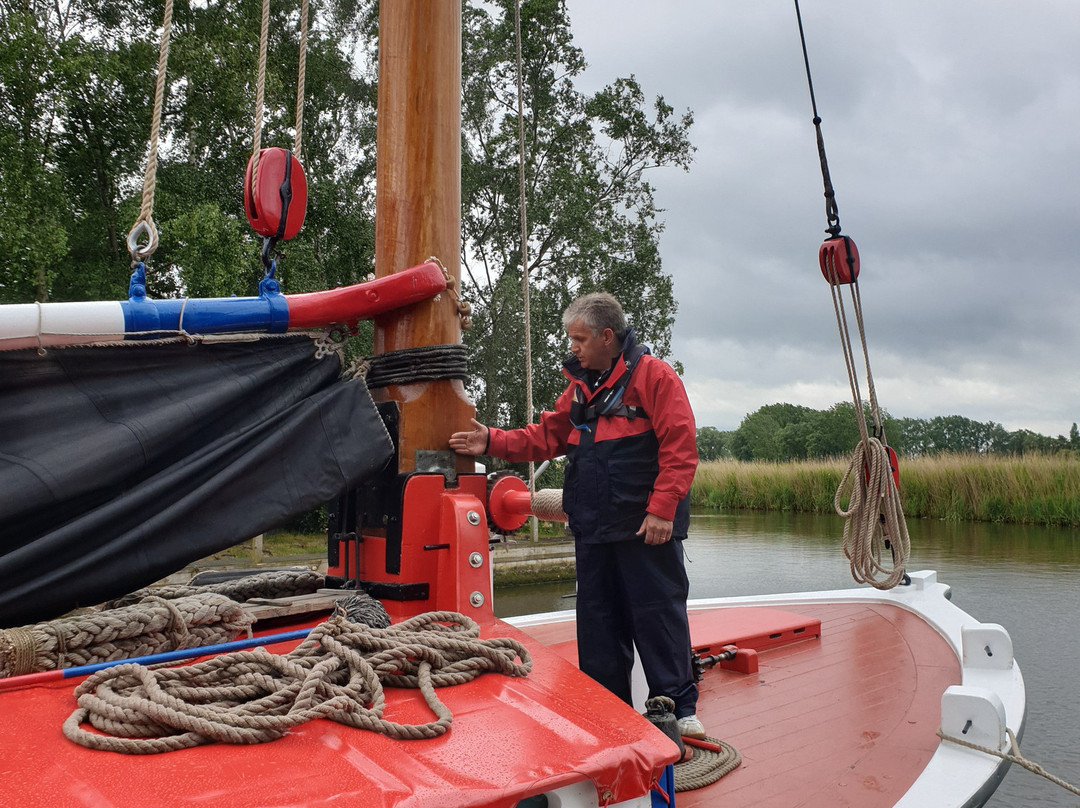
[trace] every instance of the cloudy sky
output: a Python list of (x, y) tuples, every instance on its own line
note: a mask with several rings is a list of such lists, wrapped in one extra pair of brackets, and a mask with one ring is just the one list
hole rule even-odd
[[(1080, 415), (1080, 9), (1077, 0), (800, 0), (818, 106), (843, 232), (855, 239), (862, 257), (860, 284), (871, 363), (880, 403), (895, 416), (924, 418), (954, 414), (1052, 435), (1065, 434)], [(792, 0), (721, 2), (701, 0), (568, 0), (573, 32), (590, 65), (580, 87), (589, 91), (632, 72), (650, 97), (660, 94), (678, 111), (693, 110), (696, 157), (689, 174), (672, 168), (651, 174), (666, 223), (661, 252), (680, 304), (672, 341), (700, 424), (731, 430), (761, 405), (784, 401), (820, 409), (851, 398), (829, 289), (816, 264), (826, 225), (822, 183), (794, 7)]]

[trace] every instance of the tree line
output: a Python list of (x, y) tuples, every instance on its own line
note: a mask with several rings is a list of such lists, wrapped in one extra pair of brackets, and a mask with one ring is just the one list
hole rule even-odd
[[(841, 401), (825, 411), (784, 403), (767, 405), (746, 416), (735, 430), (723, 431), (707, 426), (697, 430), (698, 453), (702, 461), (730, 458), (743, 461), (786, 461), (848, 456), (860, 440), (854, 404)], [(938, 416), (930, 419), (894, 418), (886, 412), (881, 415), (885, 440), (899, 455), (912, 456), (948, 453), (972, 453), (990, 455), (1050, 454), (1068, 450), (1080, 452), (1080, 431), (1074, 422), (1068, 436), (1049, 437), (1024, 429), (1010, 432), (996, 422), (978, 422), (960, 415)], [(868, 427), (872, 424), (868, 411), (866, 416)]]
[[(483, 422), (525, 422), (523, 273), (531, 287), (531, 340), (536, 410), (552, 406), (564, 383), (558, 368), (566, 350), (560, 312), (578, 294), (605, 288), (621, 298), (640, 336), (661, 357), (670, 354), (670, 333), (677, 306), (657, 248), (663, 225), (648, 176), (656, 167), (690, 167), (692, 113), (678, 113), (660, 97), (648, 98), (633, 76), (619, 77), (595, 93), (582, 93), (574, 84), (587, 62), (573, 41), (566, 0), (525, 0), (521, 6), (528, 260), (522, 268), (514, 0), (463, 3), (462, 118), (462, 294), (474, 307), (474, 328), (463, 336), (470, 353), (470, 392)], [(0, 0), (0, 303), (124, 299), (131, 270), (125, 237), (138, 215), (149, 132), (164, 0)], [(261, 0), (175, 0), (154, 210), (161, 245), (148, 262), (148, 294), (153, 297), (254, 295), (261, 275), (260, 243), (243, 216), (242, 181), (252, 146)], [(281, 247), (277, 272), (284, 292), (305, 292), (363, 281), (374, 269), (375, 130), (378, 52), (378, 0), (313, 0), (308, 48), (302, 156), (308, 183), (307, 216), (299, 236)], [(271, 0), (263, 145), (292, 147), (298, 52), (299, 0)], [(355, 352), (370, 351), (370, 329), (354, 337)]]

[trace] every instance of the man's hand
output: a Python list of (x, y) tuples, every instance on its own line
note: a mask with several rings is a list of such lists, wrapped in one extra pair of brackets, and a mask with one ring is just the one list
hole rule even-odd
[(646, 517), (636, 535), (643, 536), (647, 545), (657, 545), (665, 543), (671, 539), (673, 528), (673, 523), (651, 513), (647, 513)]
[(457, 432), (452, 434), (449, 440), (449, 445), (455, 452), (474, 456), (484, 454), (488, 447), (489, 435), (489, 428), (474, 419), (470, 419), (474, 429), (467, 432)]

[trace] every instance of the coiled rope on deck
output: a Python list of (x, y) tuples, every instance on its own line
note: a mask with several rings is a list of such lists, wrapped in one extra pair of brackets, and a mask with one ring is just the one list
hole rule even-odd
[[(680, 749), (687, 745), (693, 749), (693, 755), (674, 764), (674, 788), (676, 792), (690, 791), (711, 785), (741, 765), (741, 755), (733, 746), (723, 741), (706, 736), (703, 740), (682, 736)], [(646, 716), (670, 738), (669, 732), (677, 732), (673, 726), (665, 728), (664, 721), (674, 722), (674, 700), (667, 696), (655, 696), (646, 701)], [(658, 715), (660, 724), (654, 720)]]
[[(466, 616), (449, 611), (422, 614), (384, 630), (350, 622), (339, 612), (313, 630), (307, 639), (287, 655), (274, 655), (262, 648), (219, 656), (193, 665), (151, 670), (134, 663), (94, 673), (74, 691), (79, 706), (62, 725), (67, 738), (89, 748), (133, 754), (152, 754), (217, 742), (240, 744), (262, 743), (282, 737), (290, 729), (317, 718), (327, 718), (356, 728), (376, 731), (398, 739), (434, 738), (448, 731), (453, 716), (435, 693), (435, 688), (467, 682), (489, 671), (511, 676), (527, 676), (533, 663), (525, 647), (510, 638), (479, 639), (479, 626)], [(424, 724), (402, 724), (384, 719), (384, 685), (419, 689), (435, 718)], [(88, 722), (97, 732), (82, 727)]]
[(62, 618), (50, 622), (0, 631), (0, 678), (129, 658), (167, 651), (205, 646), (232, 640), (241, 632), (249, 633), (253, 618), (243, 606), (223, 595), (208, 593), (197, 596), (169, 599), (153, 596), (143, 598), (136, 604), (123, 608)]
[(675, 792), (682, 792), (702, 788), (712, 784), (738, 767), (741, 763), (741, 755), (730, 743), (707, 736), (702, 742), (684, 738), (684, 742), (693, 748), (693, 756), (688, 760), (675, 764), (674, 770)]

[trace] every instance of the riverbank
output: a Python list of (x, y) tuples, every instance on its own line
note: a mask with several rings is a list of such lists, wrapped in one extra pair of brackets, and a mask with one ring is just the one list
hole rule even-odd
[[(969, 455), (945, 455), (900, 459), (901, 503), (906, 517), (1067, 527), (1080, 528), (1080, 458), (1068, 451), (1052, 455), (999, 456)], [(723, 460), (700, 464), (691, 491), (692, 505), (715, 510), (786, 511), (823, 514), (834, 512), (834, 495), (851, 458), (778, 463)]]
[[(195, 562), (167, 579), (163, 583), (188, 583), (197, 573), (238, 569), (267, 570), (288, 567), (306, 568), (326, 573), (325, 538), (320, 535), (282, 533), (265, 535), (257, 540), (248, 541), (208, 558)], [(495, 588), (534, 584), (573, 581), (575, 577), (574, 550), (573, 541), (561, 536), (532, 542), (527, 539), (511, 539), (494, 544), (490, 550)]]

